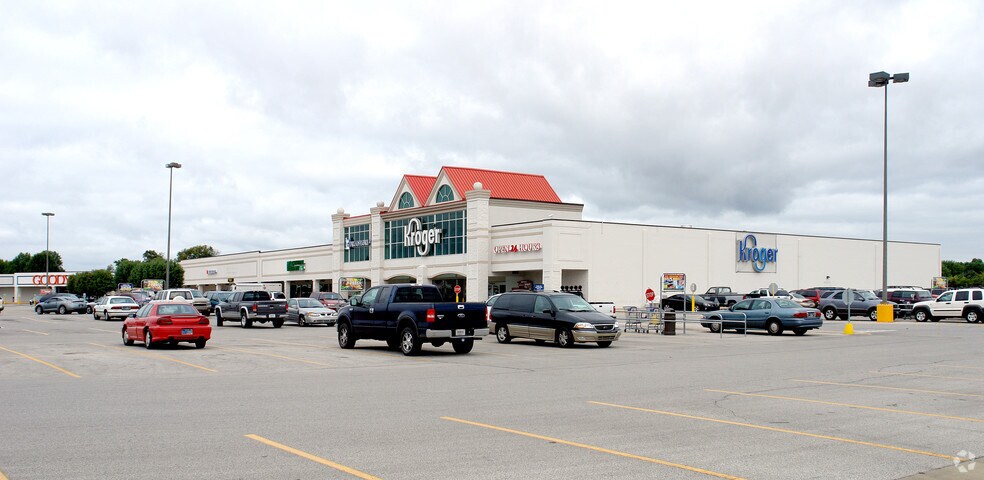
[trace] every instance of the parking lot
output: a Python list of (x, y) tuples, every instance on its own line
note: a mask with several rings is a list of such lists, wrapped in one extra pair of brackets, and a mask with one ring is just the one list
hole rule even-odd
[(0, 409), (0, 479), (83, 479), (200, 478), (204, 479), (447, 478), (525, 479), (530, 478), (807, 478), (894, 479), (930, 472), (920, 478), (980, 478), (984, 465), (974, 470), (973, 452), (984, 453), (984, 362), (980, 362), (984, 327), (959, 321), (876, 323), (857, 319), (854, 336), (842, 336), (844, 321), (829, 322), (804, 336), (724, 333), (723, 338), (691, 324), (685, 336), (627, 332), (608, 350), (584, 344), (568, 350), (521, 340), (499, 345), (491, 335), (466, 355), (455, 355), (450, 346), (425, 346), (421, 357), (407, 357), (387, 349), (384, 342), (360, 341), (354, 350), (338, 349), (334, 327), (215, 327), (207, 347), (199, 351), (189, 344), (155, 349), (121, 345), (118, 321), (94, 321), (90, 315), (36, 315), (26, 306), (9, 306), (0, 316)]

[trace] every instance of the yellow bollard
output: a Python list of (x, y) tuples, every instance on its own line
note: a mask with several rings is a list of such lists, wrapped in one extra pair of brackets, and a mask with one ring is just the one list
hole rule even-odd
[(889, 323), (894, 322), (894, 309), (892, 305), (888, 303), (881, 303), (877, 305), (877, 322), (887, 322)]
[(853, 335), (854, 333), (853, 324), (849, 321), (845, 324), (844, 331), (844, 335)]

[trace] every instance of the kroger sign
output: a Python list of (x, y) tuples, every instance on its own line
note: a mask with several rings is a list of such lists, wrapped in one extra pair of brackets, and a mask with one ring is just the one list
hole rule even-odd
[(412, 218), (404, 228), (404, 245), (407, 247), (415, 247), (418, 256), (427, 256), (432, 250), (432, 246), (442, 243), (442, 229), (434, 227), (424, 230), (421, 222), (419, 218)]
[(737, 249), (736, 256), (736, 272), (762, 272), (775, 273), (778, 259), (778, 248), (776, 248), (776, 235), (771, 235), (744, 233), (737, 233), (736, 238)]

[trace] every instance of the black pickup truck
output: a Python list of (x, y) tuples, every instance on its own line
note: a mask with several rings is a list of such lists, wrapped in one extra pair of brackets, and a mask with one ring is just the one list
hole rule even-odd
[(249, 328), (253, 326), (254, 321), (261, 323), (272, 322), (274, 328), (282, 328), (287, 311), (287, 302), (283, 300), (272, 300), (269, 292), (260, 290), (254, 291), (239, 291), (235, 292), (225, 300), (216, 305), (215, 311), (217, 326), (223, 326), (224, 320), (239, 320), (242, 328)]
[(358, 339), (385, 340), (391, 349), (398, 349), (407, 356), (419, 354), (423, 343), (428, 342), (437, 348), (449, 341), (455, 352), (462, 354), (471, 352), (475, 340), (480, 340), (489, 333), (486, 322), (486, 303), (463, 303), (445, 302), (438, 288), (433, 285), (396, 284), (374, 287), (350, 300), (350, 305), (340, 309), (337, 324), (338, 344), (343, 349), (352, 349)]

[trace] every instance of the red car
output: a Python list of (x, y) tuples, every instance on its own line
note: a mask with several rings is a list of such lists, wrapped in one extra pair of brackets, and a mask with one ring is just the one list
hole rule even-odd
[(208, 317), (201, 315), (191, 303), (179, 301), (157, 301), (146, 304), (142, 307), (131, 317), (126, 318), (122, 330), (122, 340), (125, 345), (133, 345), (135, 340), (143, 341), (146, 348), (150, 349), (157, 345), (164, 343), (176, 344), (180, 342), (190, 342), (195, 344), (196, 348), (204, 348), (210, 338), (211, 330)]
[(335, 292), (312, 292), (310, 298), (318, 299), (325, 307), (333, 309), (337, 311), (348, 304), (346, 300), (339, 294)]

